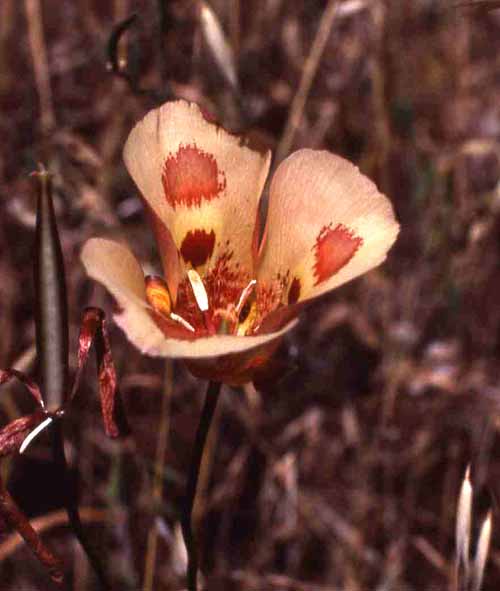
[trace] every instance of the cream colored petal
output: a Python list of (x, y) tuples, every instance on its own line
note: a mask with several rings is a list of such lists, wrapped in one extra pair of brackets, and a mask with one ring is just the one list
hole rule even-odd
[(154, 355), (164, 357), (190, 359), (199, 359), (216, 357), (246, 352), (280, 338), (297, 324), (297, 320), (293, 320), (280, 330), (272, 333), (256, 336), (241, 336), (219, 335), (209, 337), (205, 337), (189, 341), (168, 338), (164, 340), (163, 344)]
[(149, 307), (145, 299), (145, 286), (143, 272), (137, 260), (127, 247), (114, 241), (96, 238), (88, 241), (82, 250), (81, 259), (89, 276), (103, 284), (116, 299), (121, 311), (114, 316), (116, 322), (135, 346), (144, 353), (153, 356), (200, 359), (247, 351), (279, 338), (296, 324), (295, 320), (279, 331), (261, 336), (244, 337), (220, 335), (188, 341), (165, 337), (150, 316)]
[(277, 274), (286, 279), (289, 303), (316, 297), (358, 276), (375, 267), (385, 260), (388, 251), (397, 237), (399, 229), (391, 203), (356, 166), (344, 159), (325, 151), (317, 151), (306, 149), (294, 153), (279, 166), (271, 185), (265, 244), (262, 249), (258, 273), (259, 281), (268, 282), (276, 279)]
[(170, 230), (175, 243), (187, 263), (202, 271), (207, 261), (215, 261), (221, 253), (233, 252), (233, 260), (240, 263), (248, 272), (252, 273), (252, 238), (260, 195), (268, 172), (270, 153), (253, 150), (245, 145), (240, 137), (230, 134), (205, 118), (197, 105), (183, 101), (167, 102), (161, 107), (148, 113), (132, 130), (124, 148), (124, 161), (136, 184), (149, 204)]
[(81, 253), (81, 259), (87, 273), (92, 278), (103, 284), (112, 294), (120, 305), (132, 301), (139, 306), (147, 307), (144, 274), (138, 261), (126, 245), (111, 240), (99, 238), (92, 238), (85, 243)]
[(103, 284), (116, 299), (120, 312), (114, 315), (114, 319), (126, 334), (130, 341), (145, 354), (156, 355), (158, 350), (162, 347), (165, 336), (150, 316), (146, 299), (144, 275), (141, 266), (127, 246), (110, 240), (95, 238), (87, 241), (82, 250), (81, 259), (88, 275)]

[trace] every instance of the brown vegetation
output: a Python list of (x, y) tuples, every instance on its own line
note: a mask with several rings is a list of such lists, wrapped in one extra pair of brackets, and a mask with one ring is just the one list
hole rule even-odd
[[(454, 579), (455, 515), (465, 467), (471, 462), (475, 496), (473, 530), (493, 506), (493, 541), (482, 589), (493, 590), (500, 586), (500, 546), (495, 516), (500, 490), (499, 417), (500, 401), (500, 77), (500, 8), (482, 1), (475, 10), (455, 8), (453, 2), (417, 0), (299, 0), (215, 0), (211, 3), (235, 54), (239, 91), (223, 60), (214, 59), (213, 39), (203, 31), (195, 1), (0, 1), (0, 366), (34, 371), (32, 269), (35, 197), (28, 175), (41, 160), (53, 171), (57, 213), (67, 272), (74, 368), (79, 319), (84, 306), (97, 305), (112, 313), (112, 303), (103, 288), (86, 280), (79, 258), (80, 246), (94, 234), (126, 238), (141, 259), (155, 265), (156, 254), (137, 193), (120, 158), (127, 132), (145, 112), (168, 97), (180, 96), (199, 102), (229, 128), (247, 132), (282, 156), (299, 147), (327, 148), (353, 160), (391, 197), (403, 230), (385, 265), (334, 293), (305, 315), (282, 348), (294, 370), (276, 386), (258, 394), (252, 387), (223, 391), (196, 507), (205, 584), (208, 591), (451, 590)], [(89, 387), (65, 432), (87, 529), (119, 590), (153, 589), (180, 590), (183, 583), (183, 556), (178, 537), (179, 509), (204, 386), (179, 365), (142, 357), (110, 321), (112, 347), (133, 438), (122, 443), (106, 440), (100, 425), (98, 396)], [(0, 467), (14, 499), (45, 531), (44, 539), (63, 560), (71, 589), (82, 591), (96, 588), (94, 578), (61, 517), (62, 498), (53, 478), (48, 440), (43, 434), (26, 454)], [(39, 564), (2, 530), (0, 542), (0, 588), (7, 591), (53, 588)], [(111, 74), (105, 49), (115, 26), (135, 11), (139, 16), (117, 42), (116, 62), (122, 77)], [(0, 396), (1, 425), (30, 410), (10, 385)]]

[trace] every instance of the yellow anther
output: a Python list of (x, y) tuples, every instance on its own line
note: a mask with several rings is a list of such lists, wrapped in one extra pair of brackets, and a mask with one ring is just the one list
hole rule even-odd
[(171, 313), (172, 305), (171, 298), (166, 283), (161, 277), (155, 276), (147, 276), (145, 280), (146, 288), (146, 298), (148, 302), (156, 312), (168, 317)]

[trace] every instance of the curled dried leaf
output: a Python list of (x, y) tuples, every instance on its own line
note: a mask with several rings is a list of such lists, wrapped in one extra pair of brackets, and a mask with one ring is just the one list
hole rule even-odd
[(38, 411), (32, 414), (18, 418), (11, 422), (0, 430), (0, 458), (18, 451), (19, 450), (23, 442), (33, 429), (37, 427), (46, 417), (46, 412)]
[(15, 377), (17, 379), (25, 386), (30, 393), (41, 408), (44, 408), (44, 402), (38, 385), (21, 371), (10, 368), (0, 370), (0, 386), (6, 383)]
[(112, 356), (104, 312), (98, 308), (90, 307), (84, 311), (80, 332), (79, 340), (78, 367), (70, 399), (71, 401), (76, 394), (80, 384), (83, 371), (89, 355), (90, 349), (93, 343), (96, 352), (97, 368), (102, 417), (106, 434), (110, 437), (116, 437), (128, 434), (130, 430), (125, 417), (117, 385), (117, 378)]

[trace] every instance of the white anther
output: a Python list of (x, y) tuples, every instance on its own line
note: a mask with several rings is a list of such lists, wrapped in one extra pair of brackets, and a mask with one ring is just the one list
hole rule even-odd
[(249, 283), (243, 290), (241, 294), (238, 302), (236, 306), (236, 314), (239, 315), (250, 294), (257, 282), (256, 279), (252, 279)]
[(179, 323), (192, 332), (196, 332), (193, 326), (187, 321), (179, 315), (176, 314), (172, 312), (170, 314), (170, 318), (175, 321)]
[(208, 296), (205, 287), (201, 278), (199, 274), (193, 269), (189, 269), (187, 272), (190, 283), (198, 306), (201, 312), (205, 312), (209, 309)]
[(28, 435), (24, 440), (21, 445), (19, 451), (20, 454), (23, 454), (32, 441), (37, 437), (39, 433), (45, 429), (53, 420), (53, 417), (49, 417), (43, 421), (32, 431)]

